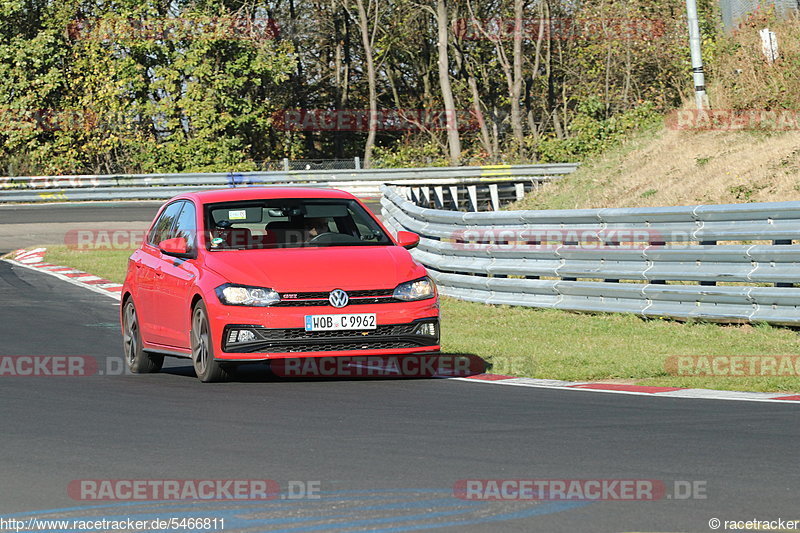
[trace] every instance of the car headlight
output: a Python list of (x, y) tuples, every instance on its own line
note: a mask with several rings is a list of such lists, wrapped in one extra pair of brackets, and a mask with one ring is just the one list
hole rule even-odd
[(403, 283), (397, 286), (393, 293), (393, 298), (405, 301), (413, 301), (433, 298), (435, 294), (435, 287), (433, 282), (430, 278), (427, 277)]
[(269, 306), (280, 301), (280, 297), (278, 293), (270, 288), (257, 287), (228, 284), (217, 287), (216, 292), (219, 299), (224, 305), (253, 306), (260, 307)]

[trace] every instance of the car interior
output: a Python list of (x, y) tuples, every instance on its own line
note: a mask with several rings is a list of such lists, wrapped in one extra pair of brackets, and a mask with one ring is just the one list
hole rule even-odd
[(278, 205), (228, 205), (210, 208), (210, 249), (250, 249), (380, 243), (386, 244), (390, 242), (379, 228), (366, 215), (360, 216), (352, 211), (346, 203), (320, 203), (298, 204)]

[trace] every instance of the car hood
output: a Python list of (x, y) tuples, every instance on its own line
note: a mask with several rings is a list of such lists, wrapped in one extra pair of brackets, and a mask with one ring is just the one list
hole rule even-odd
[(348, 290), (381, 289), (393, 288), (400, 283), (427, 275), (425, 268), (414, 260), (406, 249), (399, 246), (351, 246), (343, 247), (293, 248), (210, 252), (206, 254), (206, 266), (231, 283), (274, 288), (277, 292), (304, 292), (327, 291), (337, 288)]

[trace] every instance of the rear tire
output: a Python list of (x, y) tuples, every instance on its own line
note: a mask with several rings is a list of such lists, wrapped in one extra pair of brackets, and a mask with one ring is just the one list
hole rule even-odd
[(203, 302), (199, 301), (194, 308), (192, 314), (191, 344), (192, 352), (192, 360), (197, 377), (203, 382), (214, 382), (223, 381), (228, 378), (228, 373), (214, 357), (214, 350), (212, 337), (210, 331), (206, 308)]
[(152, 373), (159, 372), (163, 364), (164, 356), (150, 353), (143, 350), (143, 347), (139, 325), (138, 316), (132, 299), (129, 299), (125, 305), (123, 313), (123, 345), (126, 365), (129, 371), (135, 373)]

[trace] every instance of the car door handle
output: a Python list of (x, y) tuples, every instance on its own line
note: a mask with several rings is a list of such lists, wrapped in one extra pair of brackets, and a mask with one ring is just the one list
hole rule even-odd
[(155, 273), (157, 277), (163, 277), (164, 275), (160, 266), (159, 266), (155, 268)]

